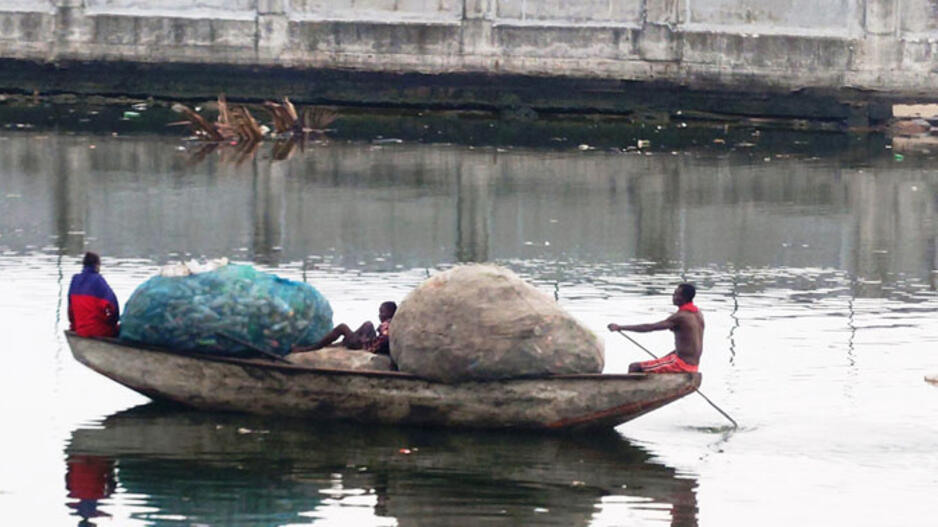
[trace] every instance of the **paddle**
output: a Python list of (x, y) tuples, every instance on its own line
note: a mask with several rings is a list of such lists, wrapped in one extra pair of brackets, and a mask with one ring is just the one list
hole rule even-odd
[(222, 337), (247, 348), (275, 361), (283, 362), (289, 364), (293, 364), (292, 362), (272, 352), (263, 349), (251, 343), (221, 332), (217, 332), (216, 336)]
[[(695, 388), (696, 393), (699, 395), (732, 423), (733, 427), (738, 429), (738, 424), (733, 418), (720, 408), (701, 392), (700, 390)], [(652, 353), (652, 352), (630, 337), (622, 330), (617, 330), (621, 335), (647, 353), (655, 359), (659, 358)]]

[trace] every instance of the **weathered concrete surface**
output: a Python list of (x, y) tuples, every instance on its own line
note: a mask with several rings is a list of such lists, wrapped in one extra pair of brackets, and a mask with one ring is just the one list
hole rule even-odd
[[(449, 84), (440, 75), (468, 75), (483, 79), (479, 84), (492, 85), (492, 79), (578, 79), (602, 84), (576, 86), (571, 100), (555, 106), (589, 107), (590, 94), (627, 96), (631, 86), (622, 81), (653, 82), (683, 89), (746, 93), (810, 90), (834, 94), (838, 100), (865, 101), (875, 97), (934, 100), (938, 61), (938, 3), (934, 0), (797, 0), (782, 3), (769, 0), (425, 0), (214, 0), (145, 2), (141, 0), (0, 0), (0, 59), (17, 59), (0, 69), (0, 89), (16, 88), (16, 71), (27, 61), (73, 67), (87, 61), (112, 76), (99, 77), (94, 91), (121, 91), (126, 76), (101, 64), (186, 65), (203, 64), (226, 68), (259, 68), (264, 75), (281, 70), (301, 75), (288, 78), (284, 88), (307, 84), (304, 72), (350, 72), (356, 86), (331, 97), (322, 95), (323, 85), (305, 88), (313, 98), (352, 102), (369, 92), (377, 102), (473, 104), (475, 96), (438, 89)], [(404, 97), (384, 92), (384, 80), (371, 90), (369, 74), (418, 74), (423, 93)], [(527, 99), (511, 82), (494, 90), (519, 104), (551, 107), (548, 102)], [(156, 79), (163, 69), (147, 70), (141, 82)], [(492, 106), (510, 106), (496, 97), (481, 96)], [(236, 69), (224, 81), (243, 79), (245, 70)], [(169, 71), (184, 77), (185, 68)], [(616, 110), (603, 101), (599, 108)]]

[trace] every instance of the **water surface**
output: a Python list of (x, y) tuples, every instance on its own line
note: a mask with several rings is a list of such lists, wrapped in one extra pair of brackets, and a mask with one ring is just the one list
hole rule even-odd
[[(561, 145), (542, 147), (481, 146), (332, 140), (276, 162), (265, 145), (250, 159), (220, 149), (195, 160), (176, 138), (43, 132), (0, 133), (0, 318), (3, 330), (0, 406), (5, 424), (0, 466), (0, 517), (12, 522), (51, 525), (79, 523), (81, 512), (97, 525), (487, 524), (606, 525), (932, 525), (932, 501), (938, 485), (938, 388), (923, 382), (924, 374), (937, 373), (938, 175), (930, 158), (909, 156), (901, 162), (879, 148), (783, 153), (714, 147), (637, 153)], [(224, 256), (315, 285), (330, 299), (338, 321), (356, 324), (375, 317), (381, 300), (400, 300), (428, 275), (462, 261), (489, 261), (508, 266), (545, 291), (606, 340), (606, 372), (621, 372), (645, 355), (604, 325), (658, 320), (670, 313), (669, 293), (680, 280), (695, 281), (706, 320), (703, 391), (743, 425), (735, 434), (704, 400), (691, 396), (603, 435), (564, 437), (321, 424), (195, 412), (158, 406), (75, 363), (63, 339), (68, 281), (88, 248), (104, 255), (103, 273), (122, 301), (164, 262)], [(646, 334), (635, 338), (658, 353), (669, 351), (669, 334)]]

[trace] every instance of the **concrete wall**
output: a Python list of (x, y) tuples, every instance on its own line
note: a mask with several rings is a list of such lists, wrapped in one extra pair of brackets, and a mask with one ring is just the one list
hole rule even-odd
[(616, 80), (662, 81), (692, 88), (770, 89), (787, 90), (803, 88), (880, 90), (889, 95), (931, 98), (938, 74), (938, 0), (577, 0), (163, 0), (0, 0), (0, 58), (48, 62), (83, 61), (121, 61), (135, 63), (200, 63), (397, 73), (480, 73)]

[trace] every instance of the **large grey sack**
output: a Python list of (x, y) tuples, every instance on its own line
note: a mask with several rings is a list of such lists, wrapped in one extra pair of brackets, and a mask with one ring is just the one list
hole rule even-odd
[(579, 373), (601, 373), (604, 364), (603, 345), (597, 336), (570, 316), (549, 296), (541, 292), (507, 269), (490, 265), (465, 265), (432, 276), (409, 294), (400, 305), (391, 323), (390, 340), (391, 354), (400, 371), (439, 381), (454, 382)]

